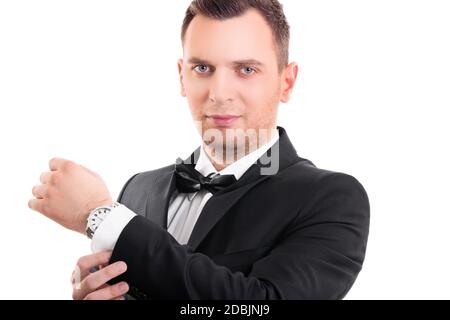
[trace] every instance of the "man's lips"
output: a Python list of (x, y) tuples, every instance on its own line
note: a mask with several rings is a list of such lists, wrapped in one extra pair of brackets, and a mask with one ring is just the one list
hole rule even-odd
[(224, 126), (229, 125), (233, 123), (240, 118), (240, 116), (230, 115), (209, 115), (211, 116), (207, 116), (207, 118), (212, 120), (217, 126)]

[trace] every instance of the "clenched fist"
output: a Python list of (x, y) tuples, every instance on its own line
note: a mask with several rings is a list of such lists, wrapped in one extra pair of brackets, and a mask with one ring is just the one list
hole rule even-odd
[(86, 220), (91, 210), (97, 207), (110, 204), (113, 202), (108, 189), (106, 185), (100, 176), (94, 172), (72, 161), (59, 158), (52, 158), (49, 163), (49, 167), (51, 171), (42, 173), (40, 177), (41, 184), (33, 187), (32, 194), (36, 197), (28, 202), (28, 206), (32, 209), (39, 212), (63, 226), (71, 230), (85, 234)]

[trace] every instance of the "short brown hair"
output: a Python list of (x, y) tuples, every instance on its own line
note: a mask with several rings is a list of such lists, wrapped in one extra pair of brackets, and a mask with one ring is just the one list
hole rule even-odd
[(256, 9), (264, 18), (270, 27), (272, 31), (278, 56), (278, 66), (280, 71), (287, 66), (289, 58), (289, 50), (290, 28), (284, 13), (282, 4), (277, 0), (193, 0), (187, 10), (182, 27), (181, 38), (183, 43), (188, 26), (196, 15), (200, 15), (219, 20), (223, 20), (240, 16), (250, 9)]

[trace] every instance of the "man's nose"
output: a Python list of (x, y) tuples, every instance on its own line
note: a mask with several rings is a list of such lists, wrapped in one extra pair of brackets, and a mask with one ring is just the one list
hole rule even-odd
[(233, 75), (226, 71), (217, 71), (213, 75), (210, 82), (209, 93), (209, 99), (213, 102), (219, 104), (225, 103), (231, 101), (235, 100), (235, 91), (234, 87), (235, 85), (233, 79)]

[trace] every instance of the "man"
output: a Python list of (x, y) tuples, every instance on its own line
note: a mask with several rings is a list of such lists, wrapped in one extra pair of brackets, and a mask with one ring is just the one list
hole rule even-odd
[[(299, 66), (288, 62), (289, 27), (280, 4), (275, 0), (195, 0), (188, 8), (182, 29), (183, 57), (178, 63), (182, 96), (186, 96), (195, 123), (203, 139), (203, 145), (184, 160), (163, 168), (134, 175), (125, 185), (115, 204), (103, 181), (97, 174), (71, 161), (55, 158), (50, 161), (50, 171), (41, 175), (41, 185), (34, 187), (30, 208), (40, 212), (67, 228), (91, 236), (94, 254), (79, 259), (74, 277), (80, 280), (74, 287), (74, 299), (122, 299), (126, 293), (135, 298), (141, 299), (338, 299), (344, 297), (357, 277), (364, 259), (369, 227), (369, 202), (364, 189), (356, 179), (348, 175), (316, 168), (311, 161), (298, 156), (284, 129), (275, 125), (279, 102), (288, 103), (296, 80)], [(101, 266), (95, 273), (90, 269)]]

